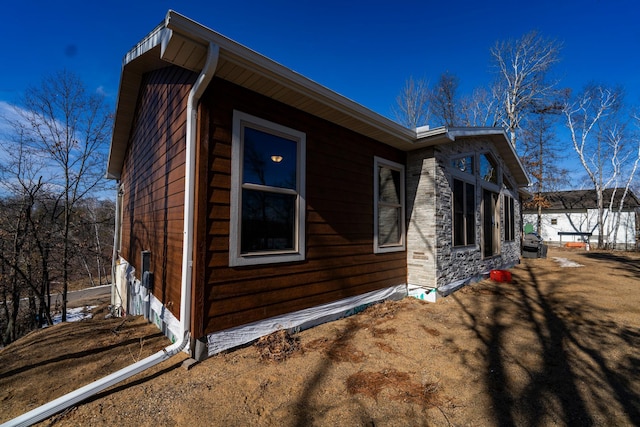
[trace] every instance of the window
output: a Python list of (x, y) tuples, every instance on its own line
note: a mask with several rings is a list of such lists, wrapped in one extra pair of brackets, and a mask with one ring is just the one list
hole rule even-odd
[(504, 195), (504, 210), (505, 232), (505, 241), (511, 241), (515, 240), (515, 215), (514, 211), (515, 207), (514, 199), (512, 197)]
[(374, 253), (380, 253), (405, 250), (405, 220), (404, 187), (405, 183), (404, 166), (394, 162), (375, 157), (374, 162)]
[(475, 221), (475, 213), (476, 209), (475, 200), (475, 185), (458, 179), (453, 179), (453, 230), (454, 246), (462, 246), (475, 244), (475, 236), (476, 232)]
[(475, 173), (474, 164), (474, 156), (472, 155), (462, 157), (453, 159), (452, 162), (452, 166), (455, 170), (473, 175)]
[(498, 182), (498, 174), (497, 165), (495, 161), (487, 154), (480, 154), (480, 177), (485, 181), (497, 184)]
[(482, 229), (482, 239), (481, 241), (482, 253), (484, 257), (490, 257), (500, 254), (500, 229), (499, 194), (483, 187), (482, 192), (481, 217)]
[(306, 137), (304, 133), (234, 110), (233, 120), (232, 151), (231, 210), (229, 257), (231, 266), (236, 266), (297, 261), (305, 259), (305, 185), (304, 178)]
[(557, 218), (552, 218), (551, 221), (551, 225), (557, 225)]

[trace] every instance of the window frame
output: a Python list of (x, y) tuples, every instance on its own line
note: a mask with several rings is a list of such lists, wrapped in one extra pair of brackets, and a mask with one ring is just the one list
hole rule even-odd
[[(374, 167), (373, 171), (374, 177), (374, 191), (373, 195), (374, 217), (373, 249), (375, 254), (382, 253), (406, 251), (406, 223), (405, 219), (406, 211), (405, 180), (405, 166), (399, 163), (394, 162), (374, 155)], [(379, 245), (379, 206), (393, 207), (400, 210), (399, 218), (400, 232), (400, 243), (391, 245)], [(378, 169), (382, 167), (397, 171), (400, 175), (400, 203), (396, 204), (384, 202), (379, 199), (380, 184), (379, 179), (380, 175)]]
[(516, 240), (516, 231), (515, 223), (516, 219), (515, 210), (515, 199), (511, 195), (505, 194), (503, 195), (504, 211), (504, 242), (512, 242)]
[[(484, 184), (496, 186), (500, 186), (502, 173), (501, 168), (499, 162), (495, 158), (490, 152), (479, 152), (478, 155), (478, 164), (477, 173), (478, 177)], [(486, 164), (487, 162), (491, 167), (492, 174), (488, 176), (483, 176), (483, 170), (485, 163), (482, 161), (486, 159)]]
[[(452, 175), (451, 198), (452, 226), (451, 231), (452, 247), (456, 248), (460, 248), (472, 246), (476, 246), (478, 239), (476, 228), (477, 228), (477, 212), (478, 206), (477, 193), (477, 187), (476, 183), (469, 179), (465, 179), (460, 175), (458, 174), (453, 176)], [(455, 193), (455, 181), (458, 181), (462, 183), (463, 194), (462, 196), (463, 206), (462, 210), (463, 218), (463, 228), (464, 244), (456, 244), (456, 228)], [(471, 214), (473, 221), (471, 228), (473, 232), (473, 242), (469, 242), (469, 225), (467, 220), (469, 215), (467, 203), (468, 201), (468, 186), (472, 187), (473, 203), (473, 208)]]
[[(234, 109), (233, 114), (232, 135), (231, 174), (229, 254), (229, 267), (304, 261), (306, 256), (306, 231), (305, 216), (306, 204), (305, 200), (306, 152), (306, 136), (304, 132), (239, 111)], [(294, 219), (294, 248), (289, 250), (270, 250), (242, 253), (241, 245), (242, 233), (242, 208), (243, 202), (242, 195), (243, 189), (268, 192), (278, 194), (296, 194)], [(249, 183), (243, 183), (244, 147), (244, 130), (247, 127), (295, 141), (297, 145), (296, 160), (296, 189), (294, 190), (269, 186)]]

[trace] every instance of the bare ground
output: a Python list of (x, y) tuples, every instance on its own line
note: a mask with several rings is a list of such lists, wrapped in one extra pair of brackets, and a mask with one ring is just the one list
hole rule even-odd
[[(186, 356), (181, 354), (106, 391), (41, 424), (46, 425), (73, 426), (157, 426), (244, 425), (289, 426), (334, 425), (392, 426), (397, 425), (461, 426), (640, 425), (640, 256), (636, 254), (551, 250), (547, 259), (526, 259), (513, 270), (513, 283), (479, 282), (431, 305), (412, 298), (375, 305), (360, 314), (292, 335), (279, 332), (247, 347), (210, 358), (189, 370), (180, 366)], [(61, 325), (31, 334), (0, 352), (0, 423), (22, 413), (163, 348), (170, 343), (142, 319), (105, 319), (103, 310), (90, 321)], [(583, 267), (561, 267), (554, 256), (580, 263)]]

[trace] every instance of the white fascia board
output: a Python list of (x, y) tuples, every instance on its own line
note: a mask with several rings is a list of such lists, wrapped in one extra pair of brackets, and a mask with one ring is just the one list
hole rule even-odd
[(123, 68), (131, 62), (162, 43), (162, 40), (168, 36), (166, 28), (162, 22), (126, 54), (123, 60)]
[(283, 86), (303, 94), (347, 115), (355, 117), (370, 126), (403, 140), (407, 143), (407, 148), (414, 143), (416, 137), (415, 130), (411, 130), (323, 86), (245, 46), (238, 43), (170, 9), (165, 20), (166, 27), (174, 31), (179, 32), (197, 41), (204, 43), (212, 42), (219, 46), (221, 57), (244, 67), (258, 74), (265, 76)]
[[(122, 106), (135, 104), (135, 100), (137, 97), (137, 90), (131, 92), (130, 87), (138, 87), (138, 83), (139, 77), (135, 71), (131, 71), (132, 62), (141, 57), (156, 47), (161, 45), (163, 38), (167, 37), (167, 32), (163, 23), (158, 26), (127, 53), (123, 59), (121, 74), (116, 105), (116, 112), (107, 163), (106, 178), (111, 179), (120, 179), (123, 156), (130, 126), (133, 119), (130, 111)], [(136, 80), (135, 84), (131, 85), (130, 80)]]

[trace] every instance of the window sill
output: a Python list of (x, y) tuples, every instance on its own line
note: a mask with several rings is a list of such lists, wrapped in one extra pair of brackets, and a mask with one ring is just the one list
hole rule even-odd
[(406, 251), (406, 247), (404, 245), (402, 246), (382, 247), (380, 247), (374, 248), (374, 253), (379, 254), (377, 253), (382, 253), (401, 252)]
[(235, 257), (230, 257), (229, 262), (229, 267), (236, 267), (260, 265), (267, 265), (302, 261), (306, 260), (304, 254), (296, 252), (294, 253), (285, 253), (263, 254), (246, 255)]

